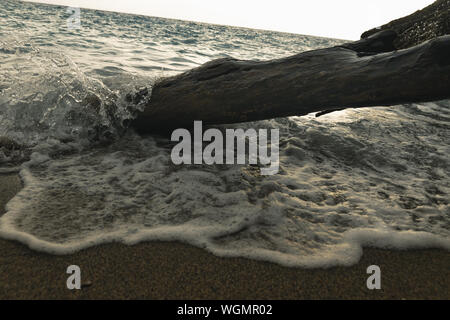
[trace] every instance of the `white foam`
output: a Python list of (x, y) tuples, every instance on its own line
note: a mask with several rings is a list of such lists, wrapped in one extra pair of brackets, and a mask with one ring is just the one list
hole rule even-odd
[[(289, 123), (291, 138), (282, 136), (288, 143), (281, 142), (281, 174), (268, 177), (260, 176), (258, 168), (243, 166), (174, 166), (170, 161), (170, 148), (161, 147), (165, 141), (150, 137), (142, 138), (131, 132), (110, 146), (88, 150), (82, 149), (72, 155), (50, 158), (44, 150), (52, 150), (52, 143), (34, 152), (30, 161), (22, 165), (21, 176), (26, 186), (7, 206), (7, 212), (0, 220), (0, 237), (21, 241), (33, 249), (56, 254), (68, 254), (90, 246), (111, 242), (121, 242), (130, 245), (149, 240), (181, 241), (203, 248), (219, 256), (240, 257), (270, 261), (288, 266), (315, 267), (347, 266), (356, 263), (361, 256), (363, 246), (394, 249), (450, 248), (446, 199), (443, 195), (448, 192), (447, 180), (426, 178), (428, 173), (418, 166), (396, 173), (397, 163), (403, 158), (393, 156), (398, 152), (393, 148), (387, 148), (383, 164), (374, 172), (370, 154), (364, 155), (357, 151), (366, 141), (355, 142), (354, 137), (334, 126), (330, 128), (320, 123), (310, 122), (315, 130), (292, 129), (301, 123)], [(270, 121), (247, 125), (284, 127), (284, 120), (279, 123)], [(303, 157), (299, 164), (297, 154), (288, 151), (293, 145), (303, 151)], [(330, 148), (329, 139), (337, 139), (341, 147), (336, 149)], [(342, 152), (343, 147), (358, 155), (354, 160)], [(413, 159), (403, 165), (411, 166)], [(61, 150), (71, 148), (58, 145)]]
[[(247, 166), (173, 166), (167, 141), (151, 137), (142, 137), (130, 132), (121, 137), (121, 122), (133, 116), (125, 101), (126, 94), (142, 85), (149, 87), (154, 77), (171, 75), (215, 58), (226, 56), (255, 60), (280, 58), (305, 50), (336, 45), (343, 42), (335, 40), (228, 27), (208, 26), (154, 18), (138, 19), (117, 13), (107, 13), (108, 26), (116, 29), (105, 32), (95, 11), (83, 11), (83, 27), (78, 34), (61, 30), (60, 19), (48, 22), (47, 16), (59, 15), (55, 8), (29, 4), (34, 10), (24, 10), (11, 1), (7, 7), (0, 6), (2, 38), (0, 44), (0, 133), (26, 145), (31, 152), (30, 160), (19, 167), (24, 187), (7, 205), (7, 213), (0, 217), (0, 237), (17, 240), (36, 250), (59, 254), (68, 254), (100, 243), (117, 242), (132, 244), (149, 240), (184, 241), (222, 256), (245, 257), (275, 262), (289, 266), (320, 267), (355, 264), (360, 257), (364, 246), (401, 249), (428, 248), (449, 249), (450, 227), (449, 194), (450, 114), (448, 101), (426, 104), (341, 111), (315, 119), (313, 115), (243, 124), (229, 127), (280, 129), (280, 171), (278, 175), (262, 177), (258, 168)], [(116, 139), (111, 145), (99, 146), (92, 142), (93, 127)], [(29, 156), (0, 151), (0, 163), (10, 163)], [(98, 110), (82, 102), (85, 97), (93, 94), (100, 99)], [(34, 22), (21, 29), (17, 22), (25, 17)], [(177, 36), (174, 42), (167, 42), (167, 32)], [(53, 31), (53, 37), (41, 34), (42, 30)], [(136, 34), (134, 30), (144, 30), (145, 37)], [(3, 173), (17, 170), (0, 168)], [(199, 36), (192, 42), (192, 33)]]

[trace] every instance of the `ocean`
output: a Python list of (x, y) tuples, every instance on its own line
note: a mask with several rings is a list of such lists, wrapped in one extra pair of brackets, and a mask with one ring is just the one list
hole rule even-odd
[[(172, 76), (218, 58), (230, 57), (249, 60), (265, 60), (285, 57), (299, 52), (342, 44), (342, 40), (82, 9), (80, 13), (80, 28), (72, 28), (66, 24), (73, 14), (64, 7), (3, 0), (0, 5), (0, 137), (12, 139), (25, 147), (12, 149), (0, 145), (0, 173), (18, 172), (25, 186), (7, 205), (6, 213), (0, 217), (0, 238), (20, 241), (33, 249), (54, 254), (67, 254), (102, 243), (119, 242), (130, 244), (153, 240), (185, 242), (225, 257), (243, 257), (308, 268), (356, 264), (365, 246), (394, 249), (439, 248), (450, 250), (450, 101), (338, 111), (318, 118), (312, 115), (220, 126), (222, 128), (247, 128), (280, 129), (280, 172), (272, 176), (263, 176), (251, 165), (175, 165), (170, 161), (171, 145), (166, 138), (154, 135), (140, 135), (127, 126), (136, 113), (126, 102), (126, 95), (152, 86), (161, 77)], [(94, 108), (85, 103), (93, 95), (101, 102)]]

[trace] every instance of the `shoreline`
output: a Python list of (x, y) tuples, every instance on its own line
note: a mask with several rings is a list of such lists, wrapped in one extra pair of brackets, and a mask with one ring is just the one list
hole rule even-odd
[[(115, 243), (98, 245), (67, 256), (56, 256), (34, 251), (17, 242), (0, 239), (0, 299), (226, 299), (283, 299), (287, 300), (312, 299), (450, 299), (450, 252), (432, 249), (403, 251), (366, 248), (360, 261), (354, 266), (317, 269), (290, 268), (267, 262), (238, 258), (220, 258), (202, 249), (178, 242), (146, 242), (131, 246)], [(21, 181), (17, 174), (0, 174), (0, 215), (4, 213), (4, 206), (21, 188)], [(86, 285), (80, 290), (69, 291), (66, 287), (67, 267), (74, 264), (80, 266), (82, 283)], [(381, 290), (368, 290), (366, 286), (368, 275), (365, 270), (371, 265), (378, 265), (381, 269)]]

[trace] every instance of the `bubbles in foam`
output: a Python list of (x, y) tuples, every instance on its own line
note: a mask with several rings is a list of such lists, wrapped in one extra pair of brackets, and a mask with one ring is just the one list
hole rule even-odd
[[(1, 20), (0, 59), (0, 136), (9, 136), (24, 145), (23, 149), (0, 149), (0, 172), (20, 172), (25, 188), (7, 204), (7, 213), (0, 217), (0, 237), (19, 240), (34, 249), (59, 254), (67, 254), (96, 244), (117, 241), (132, 244), (146, 240), (179, 240), (201, 247), (221, 256), (241, 256), (294, 266), (315, 267), (357, 263), (364, 246), (406, 249), (431, 247), (449, 249), (450, 229), (449, 192), (449, 135), (450, 105), (448, 101), (402, 106), (342, 111), (316, 118), (312, 115), (237, 125), (229, 127), (280, 129), (280, 174), (262, 177), (259, 168), (251, 166), (174, 166), (170, 161), (170, 144), (156, 137), (141, 137), (130, 131), (124, 132), (123, 125), (136, 111), (128, 108), (127, 94), (151, 86), (155, 77), (168, 76), (218, 57), (228, 56), (257, 60), (277, 58), (306, 50), (343, 43), (337, 40), (142, 17), (105, 12), (100, 18), (95, 11), (83, 10), (83, 28), (74, 33), (60, 28), (65, 12), (57, 12), (55, 7), (7, 1), (8, 7), (0, 6), (0, 13), (7, 18)], [(16, 22), (27, 16), (26, 28), (21, 28)], [(20, 6), (32, 6), (33, 10), (22, 10)], [(108, 144), (92, 143), (107, 140)]]
[[(355, 150), (365, 147), (366, 141), (353, 137), (344, 130), (348, 124), (337, 124), (332, 128), (320, 123), (310, 122), (314, 130), (303, 128), (303, 120), (266, 121), (238, 126), (285, 128), (281, 145), (281, 174), (273, 176), (260, 176), (259, 169), (251, 166), (175, 166), (170, 161), (170, 151), (165, 142), (154, 137), (140, 137), (130, 132), (113, 144), (72, 154), (62, 152), (49, 156), (45, 149), (34, 153), (21, 172), (26, 187), (8, 204), (8, 212), (0, 220), (0, 236), (20, 240), (33, 248), (59, 254), (68, 253), (100, 243), (116, 241), (132, 244), (146, 240), (175, 240), (188, 242), (222, 256), (241, 256), (295, 266), (311, 267), (354, 264), (361, 255), (361, 245), (401, 249), (435, 247), (449, 249), (449, 214), (445, 196), (449, 190), (446, 180), (419, 179), (426, 172), (417, 166), (396, 173), (397, 161), (405, 161), (392, 146), (385, 153), (390, 160), (385, 161), (374, 170), (370, 154), (349, 160), (339, 149), (329, 148), (329, 139)], [(293, 144), (303, 152), (302, 159), (289, 151)], [(73, 146), (66, 144), (61, 150), (71, 150)]]

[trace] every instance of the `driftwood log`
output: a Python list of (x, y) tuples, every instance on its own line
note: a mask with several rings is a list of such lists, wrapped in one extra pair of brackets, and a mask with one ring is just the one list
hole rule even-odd
[[(450, 98), (450, 36), (442, 36), (410, 48), (396, 51), (393, 45), (396, 35), (395, 31), (386, 30), (359, 41), (330, 48), (308, 51), (286, 58), (264, 62), (244, 61), (229, 58), (212, 61), (182, 74), (162, 80), (155, 85), (144, 111), (132, 122), (132, 126), (140, 132), (156, 132), (176, 128), (190, 128), (195, 120), (202, 120), (206, 125), (235, 123), (290, 116), (300, 116), (315, 112), (327, 112), (338, 109), (375, 106), (384, 106), (417, 102), (433, 101)], [(139, 100), (143, 97), (135, 96), (133, 100)]]

